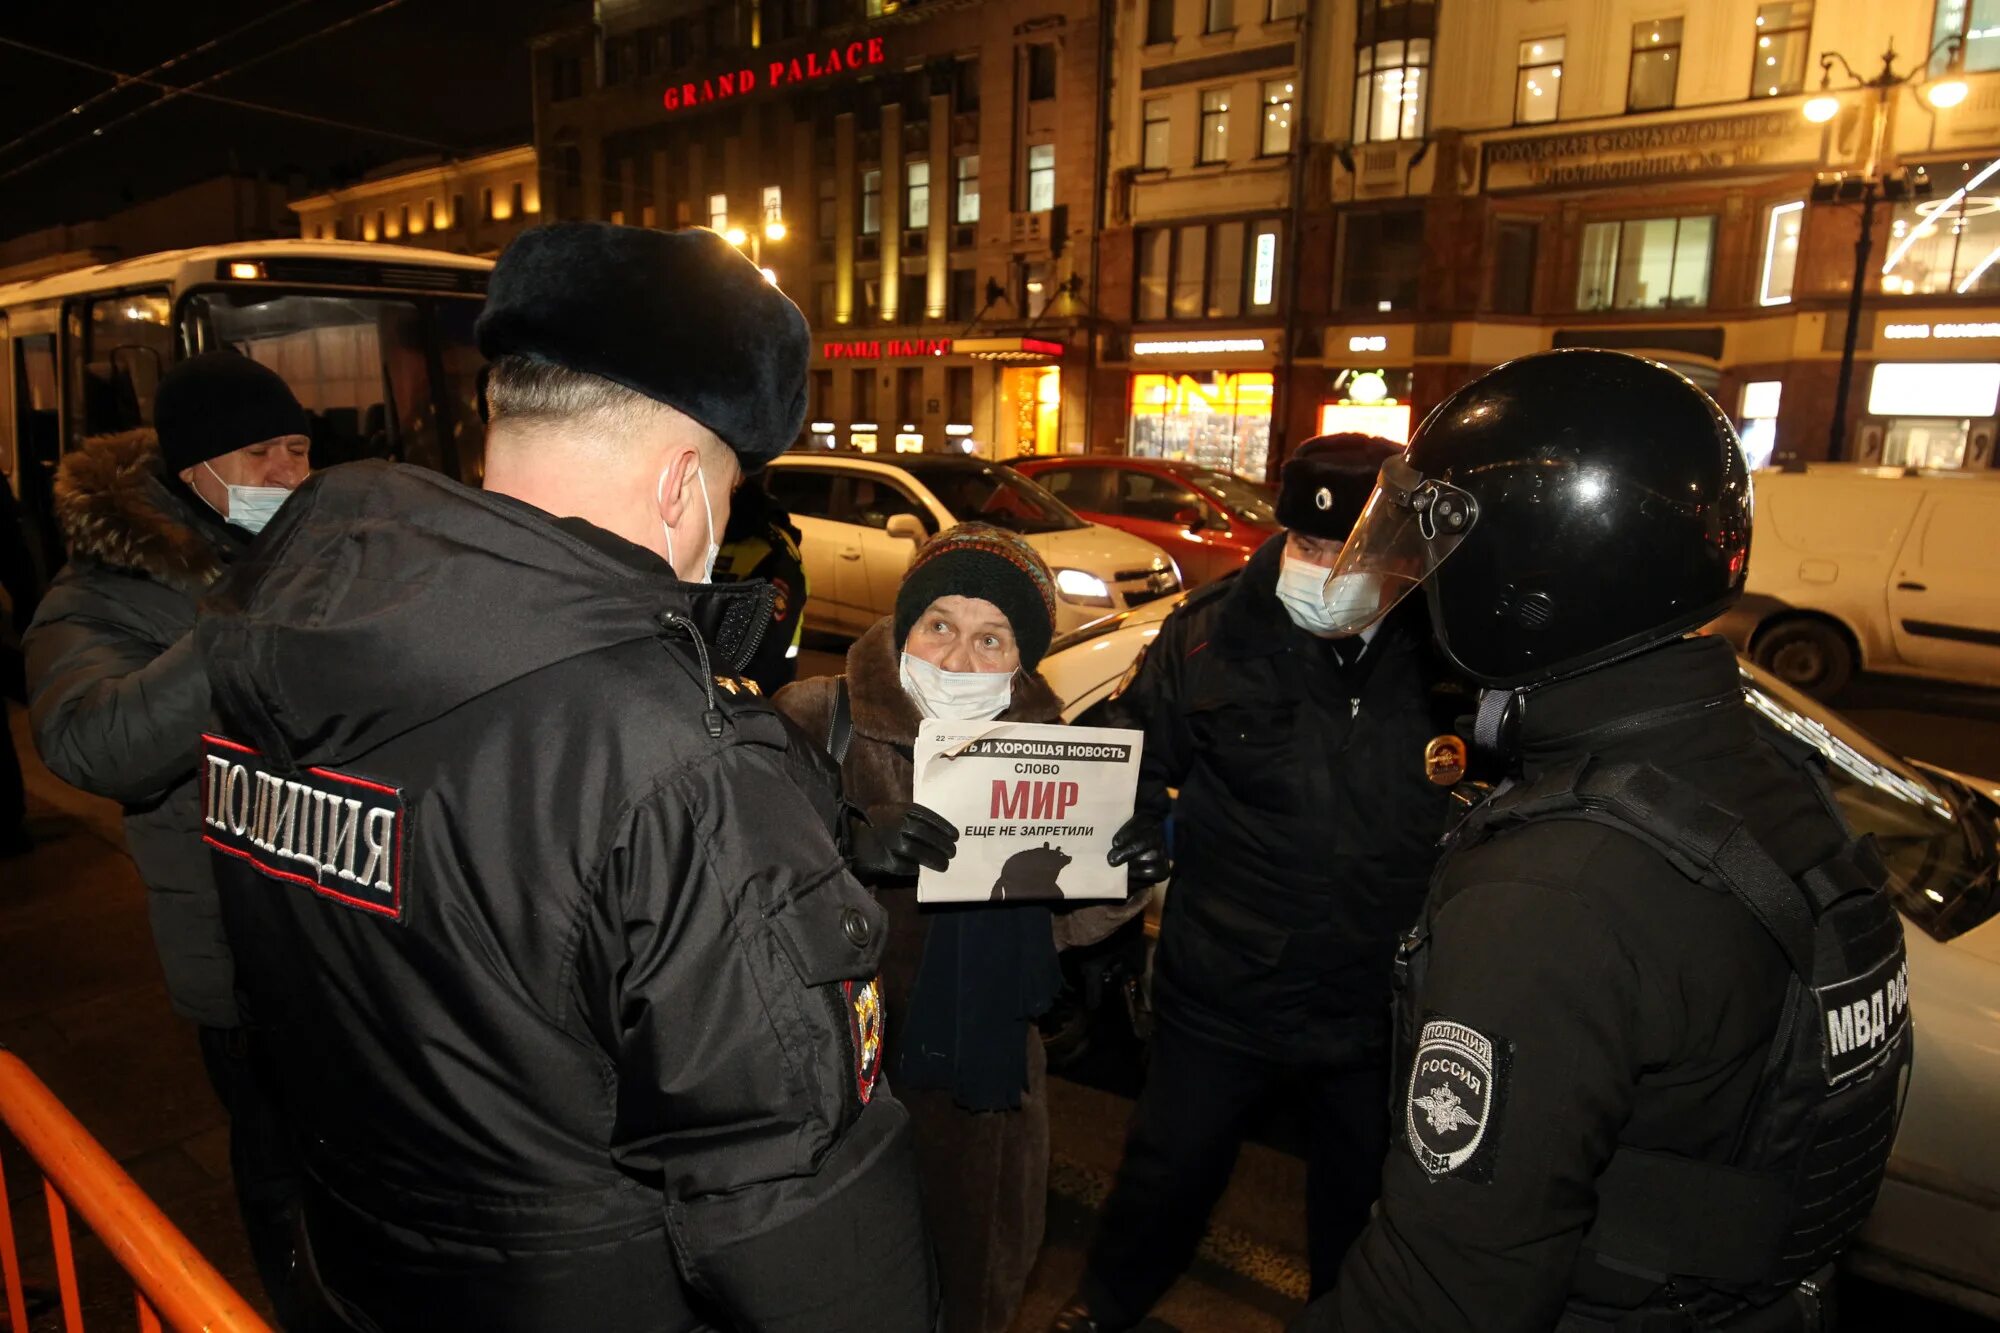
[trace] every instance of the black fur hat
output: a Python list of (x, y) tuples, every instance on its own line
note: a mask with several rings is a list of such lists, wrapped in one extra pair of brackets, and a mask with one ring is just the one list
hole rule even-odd
[(1285, 528), (1316, 537), (1344, 543), (1360, 516), (1384, 461), (1403, 452), (1402, 447), (1377, 436), (1358, 433), (1341, 433), (1316, 437), (1303, 442), (1283, 465), (1277, 509), (1278, 520)]
[(716, 433), (751, 471), (792, 445), (805, 419), (809, 334), (803, 314), (721, 235), (702, 227), (670, 232), (590, 222), (565, 222), (528, 229), (507, 247), (491, 274), (487, 302), (476, 328), (480, 352), (490, 360), (510, 354), (538, 359), (602, 377), (674, 408)]

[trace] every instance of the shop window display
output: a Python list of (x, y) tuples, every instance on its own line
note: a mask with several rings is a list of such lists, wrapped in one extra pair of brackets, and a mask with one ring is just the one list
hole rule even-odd
[(1987, 161), (1962, 159), (1929, 166), (1925, 171), (1933, 185), (1931, 199), (1897, 205), (1892, 216), (1886, 250), (1879, 270), (1880, 290), (1888, 295), (1959, 294), (2000, 291), (2000, 158)]
[(1267, 470), (1274, 377), (1269, 371), (1148, 373), (1133, 376), (1130, 452), (1135, 456), (1187, 460), (1213, 469), (1253, 477), (1264, 477)]

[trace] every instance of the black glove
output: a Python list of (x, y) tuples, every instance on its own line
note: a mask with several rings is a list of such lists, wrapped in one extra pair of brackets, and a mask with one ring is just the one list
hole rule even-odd
[(865, 881), (916, 876), (920, 867), (943, 872), (954, 856), (959, 835), (954, 825), (929, 809), (909, 801), (879, 804), (870, 809), (865, 820), (857, 818), (850, 826), (850, 862), (855, 875)]
[(1133, 815), (1116, 834), (1106, 860), (1113, 866), (1124, 865), (1128, 867), (1128, 882), (1135, 888), (1155, 884), (1168, 878), (1171, 873), (1166, 834), (1162, 823), (1145, 815)]

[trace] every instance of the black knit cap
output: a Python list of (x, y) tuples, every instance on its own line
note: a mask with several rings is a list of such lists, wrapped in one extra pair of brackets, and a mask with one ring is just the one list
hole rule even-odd
[(917, 551), (899, 589), (895, 604), (894, 627), (896, 644), (903, 645), (920, 614), (939, 597), (956, 595), (984, 599), (1002, 609), (1014, 633), (1023, 667), (1034, 670), (1046, 652), (1054, 631), (1056, 599), (1053, 575), (1038, 554), (1018, 535), (984, 523), (963, 523), (938, 534)]
[(515, 354), (599, 376), (674, 408), (708, 428), (735, 452), (748, 472), (791, 446), (804, 423), (810, 338), (803, 314), (747, 258), (714, 231), (699, 227), (672, 232), (575, 221), (530, 228), (508, 245), (490, 276), (487, 301), (475, 328), (479, 349), (489, 360)]
[(202, 353), (179, 363), (160, 380), (154, 399), (154, 428), (167, 470), (177, 473), (247, 446), (285, 436), (311, 436), (309, 418), (282, 377), (257, 361), (228, 349)]
[(1348, 432), (1315, 437), (1302, 443), (1283, 466), (1276, 514), (1283, 527), (1311, 536), (1343, 543), (1348, 538), (1373, 489), (1383, 462), (1404, 452), (1400, 445), (1373, 435)]

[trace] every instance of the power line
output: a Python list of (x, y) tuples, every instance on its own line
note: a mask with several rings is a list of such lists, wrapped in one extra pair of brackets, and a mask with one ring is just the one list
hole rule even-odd
[[(0, 147), (0, 157), (73, 116), (78, 116), (129, 86), (149, 83), (152, 78), (203, 54), (240, 35), (313, 0), (291, 0), (291, 2), (257, 16), (247, 22), (153, 66), (136, 75), (117, 75), (117, 82), (69, 109), (31, 128)], [(53, 53), (38, 52), (56, 58)]]
[(191, 84), (174, 87), (162, 96), (80, 136), (68, 141), (0, 174), (0, 181), (9, 180), (88, 142), (119, 126), (182, 97), (196, 94), (200, 89), (321, 37), (327, 36), (403, 4), (406, 0), (385, 0), (373, 7), (323, 29), (309, 33)]
[(117, 78), (124, 84), (140, 85), (223, 105), (280, 116), (323, 126), (388, 138), (428, 148), (449, 152), (456, 151), (452, 145), (397, 132), (198, 90), (192, 85), (185, 87), (161, 82), (142, 75), (128, 75), (84, 60), (41, 48), (10, 38), (0, 37), (0, 46), (8, 46), (109, 77)]

